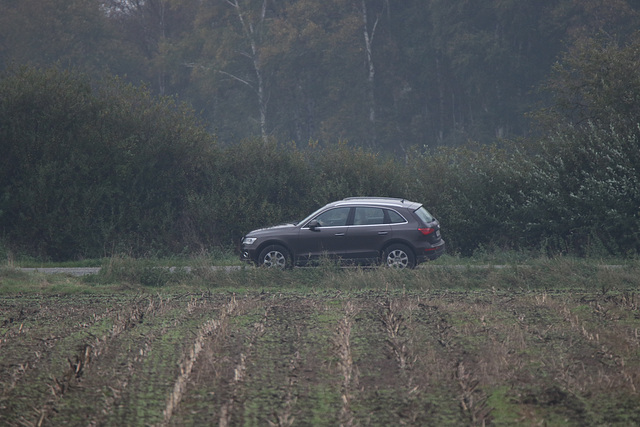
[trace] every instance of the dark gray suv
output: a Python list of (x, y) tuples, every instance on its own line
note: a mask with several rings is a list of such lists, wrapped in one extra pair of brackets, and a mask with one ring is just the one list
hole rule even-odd
[(306, 265), (325, 257), (355, 264), (375, 264), (381, 262), (389, 267), (412, 268), (421, 262), (438, 258), (445, 250), (445, 241), (441, 238), (440, 224), (421, 204), (398, 198), (356, 197), (333, 202), (319, 209), (301, 221), (252, 231), (242, 239), (241, 259), (261, 266), (285, 268), (295, 265)]

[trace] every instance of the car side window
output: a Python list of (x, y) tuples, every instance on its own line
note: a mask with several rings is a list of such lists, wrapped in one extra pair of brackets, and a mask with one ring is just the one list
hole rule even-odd
[(395, 211), (391, 210), (387, 210), (387, 211), (389, 218), (391, 224), (403, 223), (407, 220)]
[(371, 225), (384, 224), (384, 210), (380, 208), (366, 207), (356, 207), (355, 210), (353, 225)]
[(324, 227), (339, 226), (346, 226), (350, 210), (350, 207), (342, 207), (328, 210), (319, 215), (315, 218), (318, 222), (320, 226)]

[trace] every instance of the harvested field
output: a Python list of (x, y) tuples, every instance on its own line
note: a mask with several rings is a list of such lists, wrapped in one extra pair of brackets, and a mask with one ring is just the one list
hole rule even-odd
[[(149, 292), (117, 291), (110, 293), (52, 295), (43, 292), (0, 296), (0, 425), (15, 426), (46, 425), (218, 425), (222, 426), (365, 425), (640, 425), (640, 298), (635, 290), (578, 289), (498, 289), (491, 287), (452, 290), (439, 288), (403, 289), (402, 278), (394, 275), (395, 285), (356, 288), (264, 288), (241, 292), (212, 288), (190, 292), (156, 289)], [(374, 277), (376, 272), (357, 272), (357, 281)], [(352, 275), (333, 272), (326, 281)]]

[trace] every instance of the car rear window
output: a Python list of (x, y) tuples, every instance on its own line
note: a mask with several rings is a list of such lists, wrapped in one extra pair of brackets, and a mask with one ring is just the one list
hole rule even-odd
[(415, 211), (414, 211), (417, 216), (425, 223), (423, 224), (428, 224), (434, 221), (434, 217), (422, 206)]
[(391, 210), (387, 210), (389, 218), (391, 224), (395, 224), (402, 223), (406, 222), (406, 219), (400, 215), (400, 214), (395, 211)]
[(379, 208), (371, 207), (356, 207), (355, 210), (354, 220), (353, 225), (376, 225), (384, 223), (384, 213), (383, 209)]

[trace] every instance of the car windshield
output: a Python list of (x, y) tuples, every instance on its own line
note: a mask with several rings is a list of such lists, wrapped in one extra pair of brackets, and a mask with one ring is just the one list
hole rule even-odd
[(417, 216), (423, 221), (425, 225), (430, 223), (434, 221), (434, 217), (422, 206), (415, 211), (414, 211)]
[(312, 213), (302, 220), (295, 223), (293, 224), (295, 225), (304, 224), (311, 220), (312, 219), (324, 209), (324, 207), (321, 207)]

